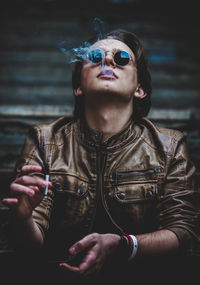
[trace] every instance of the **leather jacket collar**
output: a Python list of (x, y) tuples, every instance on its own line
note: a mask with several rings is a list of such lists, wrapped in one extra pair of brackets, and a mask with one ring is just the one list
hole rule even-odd
[(110, 151), (115, 150), (124, 146), (128, 143), (128, 142), (133, 141), (134, 137), (136, 137), (136, 133), (140, 130), (138, 128), (136, 132), (136, 128), (132, 119), (130, 119), (121, 131), (114, 135), (108, 138), (107, 140), (103, 141), (103, 134), (95, 131), (89, 127), (85, 121), (80, 121), (80, 119), (77, 123), (77, 132), (83, 144), (92, 147), (97, 147), (95, 148), (101, 147), (105, 148)]

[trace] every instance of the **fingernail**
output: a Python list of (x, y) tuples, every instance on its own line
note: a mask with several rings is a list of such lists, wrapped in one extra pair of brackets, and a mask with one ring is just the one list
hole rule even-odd
[(31, 190), (30, 189), (29, 194), (32, 196), (34, 196), (35, 192)]
[(71, 254), (75, 254), (76, 252), (76, 248), (74, 247), (72, 247), (70, 251), (71, 251)]

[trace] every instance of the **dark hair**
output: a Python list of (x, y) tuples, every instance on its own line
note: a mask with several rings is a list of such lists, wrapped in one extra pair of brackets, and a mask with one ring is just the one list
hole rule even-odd
[[(150, 109), (151, 103), (151, 94), (152, 90), (151, 83), (151, 77), (148, 66), (147, 60), (144, 53), (142, 46), (139, 40), (136, 35), (125, 30), (119, 29), (106, 33), (100, 40), (110, 38), (122, 41), (124, 43), (132, 50), (135, 56), (137, 68), (138, 81), (143, 89), (147, 96), (142, 99), (134, 98), (133, 111), (133, 119), (138, 120), (142, 117), (147, 115)], [(73, 89), (80, 87), (81, 83), (81, 78), (82, 60), (78, 61), (73, 64), (72, 73), (72, 83)], [(80, 118), (84, 116), (84, 96), (75, 96), (74, 116), (76, 119)], [(87, 42), (92, 45), (98, 40), (98, 36), (95, 36)]]

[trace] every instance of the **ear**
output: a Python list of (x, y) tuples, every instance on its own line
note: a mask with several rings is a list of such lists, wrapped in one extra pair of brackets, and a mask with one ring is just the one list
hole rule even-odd
[(79, 88), (74, 89), (74, 92), (75, 96), (79, 96), (83, 95), (83, 92), (81, 87), (77, 87)]
[(138, 99), (142, 99), (146, 97), (147, 95), (144, 91), (142, 87), (141, 87), (139, 83), (134, 94), (134, 97)]

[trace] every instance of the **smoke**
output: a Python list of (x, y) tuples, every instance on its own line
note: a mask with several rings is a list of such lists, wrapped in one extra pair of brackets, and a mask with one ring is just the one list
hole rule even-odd
[(65, 60), (66, 58), (67, 63), (71, 64), (71, 63), (84, 60), (88, 50), (90, 48), (91, 44), (87, 42), (81, 43), (83, 44), (78, 47), (68, 48), (69, 44), (67, 40), (63, 40), (59, 45), (59, 48), (61, 52), (65, 55)]
[(107, 29), (105, 21), (102, 21), (100, 18), (96, 17), (95, 19), (94, 17), (93, 24), (93, 29), (97, 36), (98, 40), (101, 40), (105, 34)]
[[(87, 52), (91, 46), (91, 44), (90, 43), (86, 41), (81, 44), (81, 45), (77, 47), (69, 48), (69, 44), (67, 40), (65, 40), (59, 43), (59, 48), (60, 50), (65, 56), (67, 63), (71, 64), (72, 63), (79, 61), (83, 61), (86, 57)], [(106, 24), (104, 21), (97, 17), (95, 17), (92, 22), (92, 29), (95, 34), (97, 41), (101, 40), (106, 32)]]

